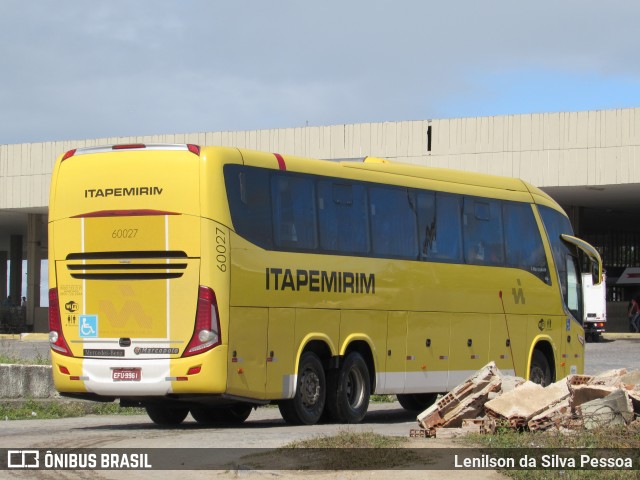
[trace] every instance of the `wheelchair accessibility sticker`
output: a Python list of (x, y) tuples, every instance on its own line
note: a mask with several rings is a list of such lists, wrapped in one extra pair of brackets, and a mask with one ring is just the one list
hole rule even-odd
[(98, 315), (79, 315), (79, 336), (82, 338), (93, 338), (98, 336)]

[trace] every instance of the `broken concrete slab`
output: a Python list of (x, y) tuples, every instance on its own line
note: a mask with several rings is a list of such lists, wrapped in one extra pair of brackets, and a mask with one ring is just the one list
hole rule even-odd
[(607, 426), (629, 424), (634, 418), (634, 413), (631, 401), (626, 391), (621, 389), (618, 389), (606, 397), (590, 401), (581, 405), (576, 409), (583, 419), (584, 428), (591, 429)]
[(619, 389), (619, 387), (600, 385), (585, 384), (571, 387), (571, 404), (573, 409), (587, 402), (607, 397), (607, 396)]
[(515, 376), (507, 375), (509, 376), (501, 376), (502, 381), (501, 390), (500, 394), (503, 394), (513, 390), (525, 383), (526, 381), (524, 378)]
[(496, 376), (491, 379), (482, 390), (475, 392), (464, 399), (453, 409), (449, 412), (443, 420), (442, 427), (460, 427), (465, 419), (474, 419), (482, 414), (484, 406), (487, 401), (489, 394), (500, 390), (501, 382), (500, 378)]
[(501, 382), (500, 374), (494, 362), (490, 362), (476, 373), (468, 378), (418, 416), (418, 421), (425, 430), (430, 431), (440, 426), (459, 427), (465, 418), (474, 418), (480, 412), (489, 393), (493, 391), (499, 390)]
[(515, 377), (503, 377), (491, 362), (417, 417), (427, 436), (436, 436), (440, 438), (450, 438), (471, 432), (494, 433), (497, 424), (532, 430), (543, 430), (554, 428), (561, 432), (568, 432), (583, 428), (593, 428), (604, 425), (631, 423), (636, 415), (640, 415), (640, 371), (628, 372), (624, 369), (611, 370), (595, 376), (583, 375), (572, 375), (546, 387)]
[(623, 368), (624, 369), (617, 369), (606, 371), (595, 376), (589, 381), (589, 385), (595, 385), (610, 386), (619, 387), (621, 384), (621, 377), (627, 374), (627, 370)]
[(570, 392), (566, 381), (564, 379), (545, 388), (538, 384), (528, 381), (511, 391), (506, 393), (495, 399), (490, 401), (485, 404), (485, 410), (488, 414), (497, 418), (503, 418), (509, 421), (514, 426), (525, 426), (530, 419), (560, 402), (568, 397)]
[(636, 415), (640, 416), (640, 390), (639, 390), (633, 389), (635, 390), (627, 390), (627, 394), (629, 397), (632, 403), (633, 408)]
[(462, 421), (462, 426), (453, 428), (440, 428), (436, 429), (435, 437), (441, 439), (444, 438), (453, 438), (472, 433), (487, 433), (487, 422), (483, 419), (466, 419)]
[(634, 370), (621, 376), (620, 379), (623, 384), (629, 388), (633, 388), (640, 385), (640, 370)]
[(560, 428), (568, 426), (572, 419), (572, 414), (569, 396), (553, 406), (545, 410), (528, 421), (528, 428), (533, 431), (540, 430), (546, 430), (550, 428)]

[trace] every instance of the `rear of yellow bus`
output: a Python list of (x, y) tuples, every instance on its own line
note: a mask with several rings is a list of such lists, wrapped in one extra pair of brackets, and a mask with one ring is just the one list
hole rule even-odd
[(227, 323), (224, 305), (228, 296), (228, 276), (213, 277), (202, 267), (208, 254), (201, 244), (203, 235), (212, 228), (211, 221), (201, 216), (201, 200), (203, 161), (199, 147), (194, 145), (146, 145), (136, 144), (71, 150), (58, 159), (52, 178), (49, 224), (50, 341), (55, 386), (62, 394), (94, 400), (121, 399), (121, 404), (146, 406), (152, 419), (158, 423), (176, 424), (186, 417), (189, 408), (183, 400), (214, 397), (224, 391), (226, 384), (226, 350), (220, 328)]

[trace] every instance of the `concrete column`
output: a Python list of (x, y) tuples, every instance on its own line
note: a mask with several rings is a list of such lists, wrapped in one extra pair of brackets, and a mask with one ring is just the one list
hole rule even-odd
[(574, 234), (580, 238), (582, 234), (582, 227), (581, 222), (583, 215), (583, 207), (577, 206), (570, 206), (566, 211), (574, 230)]
[(41, 266), (41, 244), (40, 240), (41, 226), (41, 215), (37, 214), (28, 214), (27, 235), (27, 290), (26, 323), (27, 326), (33, 326), (35, 322), (35, 308), (40, 306), (40, 288)]
[(10, 260), (11, 264), (9, 284), (9, 294), (11, 298), (12, 305), (20, 305), (21, 299), (22, 273), (22, 261), (23, 239), (22, 235), (10, 235)]
[(8, 294), (7, 281), (7, 268), (8, 252), (4, 251), (0, 251), (0, 305), (2, 305), (6, 299)]

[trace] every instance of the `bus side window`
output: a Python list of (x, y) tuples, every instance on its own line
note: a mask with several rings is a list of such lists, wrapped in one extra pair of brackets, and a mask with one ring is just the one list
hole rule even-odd
[[(571, 307), (575, 306), (573, 295), (570, 291), (572, 286), (568, 285), (573, 282), (574, 272), (572, 272), (574, 259), (568, 258), (573, 256), (577, 253), (564, 244), (561, 238), (561, 234), (566, 234), (573, 235), (573, 230), (567, 217), (551, 208), (544, 206), (538, 206), (538, 210), (541, 216), (552, 250), (553, 257), (557, 272), (564, 303), (568, 309), (572, 310)], [(576, 319), (581, 319), (581, 316), (577, 316)]]
[(419, 192), (417, 201), (420, 257), (427, 260), (450, 262), (457, 262), (461, 261), (462, 230), (461, 223), (462, 198), (458, 195), (428, 192)]
[(317, 249), (316, 219), (314, 183), (311, 179), (287, 175), (274, 175), (271, 182), (272, 189), (274, 234), (276, 247), (306, 250)]
[(365, 254), (369, 252), (369, 233), (367, 211), (367, 194), (366, 189), (363, 185), (338, 183), (328, 180), (320, 180), (318, 184), (318, 206), (319, 216), (320, 246), (322, 250), (342, 254)]
[(269, 170), (250, 168), (238, 165), (226, 165), (224, 169), (225, 183), (233, 226), (237, 233), (256, 245), (268, 249), (273, 248), (273, 237), (271, 215), (271, 198), (269, 184)]
[(572, 255), (567, 255), (566, 258), (567, 283), (566, 302), (568, 308), (577, 320), (578, 319), (582, 324), (582, 290), (578, 262), (578, 258)]
[(464, 234), (465, 258), (467, 263), (479, 265), (504, 265), (504, 244), (503, 235), (501, 202), (496, 200), (465, 197), (464, 202)]
[(526, 270), (539, 278), (546, 283), (550, 284), (549, 271), (540, 232), (534, 216), (531, 205), (512, 202), (505, 202), (503, 208), (504, 225), (507, 266)]
[(414, 209), (413, 193), (405, 189), (398, 188), (370, 187), (369, 191), (370, 197), (370, 211), (373, 251), (374, 255), (385, 257), (391, 257), (417, 259), (417, 236), (416, 217)]

